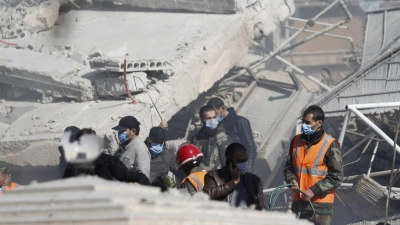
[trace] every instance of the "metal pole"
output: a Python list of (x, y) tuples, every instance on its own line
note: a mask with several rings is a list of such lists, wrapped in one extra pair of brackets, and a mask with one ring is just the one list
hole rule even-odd
[(352, 107), (358, 109), (362, 109), (377, 108), (394, 107), (400, 107), (400, 102), (385, 102), (381, 103), (374, 103), (360, 104), (348, 105), (345, 107)]
[(363, 143), (368, 140), (375, 135), (375, 133), (371, 133), (368, 135), (356, 144), (344, 154), (343, 153), (342, 158), (344, 158), (348, 155)]
[[(296, 21), (300, 22), (304, 22), (307, 23), (308, 21), (309, 20), (301, 19), (302, 18), (289, 17), (288, 20)], [(331, 26), (332, 24), (321, 22), (319, 22), (315, 21), (315, 24), (325, 26)], [(347, 26), (339, 26), (338, 28), (342, 29), (346, 29), (346, 30), (350, 28)]]
[(345, 116), (341, 132), (339, 138), (339, 140), (338, 140), (342, 148), (343, 144), (344, 138), (346, 131), (349, 121), (351, 115), (351, 111), (347, 110)]
[[(302, 70), (293, 64), (284, 59), (278, 55), (274, 57), (277, 59), (288, 66), (293, 68), (296, 71), (305, 76), (309, 79), (317, 84), (323, 88), (328, 91), (332, 89), (330, 88), (313, 77), (308, 75)], [(264, 51), (269, 53), (272, 56), (273, 53), (268, 51), (260, 45), (259, 46), (263, 48)], [(253, 65), (252, 68), (256, 68), (257, 67), (257, 63)], [(226, 81), (230, 80), (232, 77), (228, 79), (224, 81)], [(239, 75), (234, 75), (237, 76)]]
[(376, 145), (374, 149), (373, 155), (372, 155), (369, 167), (367, 174), (368, 177), (370, 177), (371, 167), (372, 169), (372, 164), (374, 160), (377, 150), (379, 146), (379, 141), (380, 140), (376, 141)]
[[(391, 170), (384, 170), (386, 171), (373, 172), (369, 174), (369, 177), (375, 177), (380, 176), (389, 175), (391, 174)], [(354, 175), (352, 176), (344, 177), (343, 181), (344, 180), (348, 181), (351, 180), (352, 180), (362, 175)], [(396, 171), (395, 173), (399, 173), (400, 171)]]
[[(324, 33), (320, 35), (324, 36), (331, 37), (335, 38), (344, 39), (350, 42), (352, 48), (354, 48), (353, 38), (349, 37), (338, 35), (328, 33)], [(300, 28), (288, 26), (282, 25), (280, 26), (287, 29), (297, 30), (300, 29)], [(314, 33), (317, 33), (317, 31), (309, 30), (305, 29), (307, 30), (304, 30), (304, 32), (316, 34)]]
[(372, 138), (371, 138), (366, 145), (359, 156), (355, 161), (348, 163), (344, 165), (343, 166), (343, 167), (356, 163), (360, 160), (362, 156), (365, 152), (369, 146), (372, 141)]
[[(327, 27), (321, 30), (316, 33), (305, 38), (300, 41), (297, 42), (285, 48), (280, 50), (280, 53), (282, 53), (296, 47), (313, 39), (321, 35), (326, 32), (328, 32), (345, 23), (349, 21), (346, 20), (343, 20), (329, 27)], [(306, 29), (302, 29), (303, 32)]]
[[(382, 138), (388, 143), (390, 144), (388, 145), (394, 146), (395, 144), (391, 138), (387, 136), (384, 132), (371, 121), (366, 117), (352, 105), (348, 105), (347, 108), (348, 109), (352, 111), (354, 113), (368, 125)], [(396, 143), (396, 150), (399, 154), (400, 152), (400, 148)], [(380, 104), (380, 103), (374, 103), (376, 104)], [(369, 104), (364, 104), (367, 105)]]

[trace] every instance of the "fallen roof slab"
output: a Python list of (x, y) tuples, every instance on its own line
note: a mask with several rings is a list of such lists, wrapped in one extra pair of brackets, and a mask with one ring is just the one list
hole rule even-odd
[(95, 98), (95, 93), (90, 81), (77, 76), (77, 72), (85, 68), (80, 64), (72, 60), (63, 58), (56, 58), (52, 56), (43, 54), (28, 50), (21, 50), (10, 48), (0, 48), (0, 82), (37, 91), (44, 94), (48, 94), (55, 97), (65, 97), (74, 98), (84, 102)]
[(218, 224), (223, 225), (242, 224), (287, 225), (291, 224), (302, 225), (313, 224), (306, 220), (297, 220), (294, 214), (275, 212), (268, 212), (249, 209), (233, 208), (227, 202), (209, 200), (209, 196), (204, 193), (197, 193), (192, 196), (186, 193), (173, 189), (163, 193), (158, 188), (136, 184), (130, 184), (103, 180), (99, 178), (86, 176), (30, 185), (22, 189), (17, 189), (4, 193), (1, 198), (0, 211), (0, 224), (59, 224), (97, 224), (101, 225), (116, 224), (122, 225), (155, 224), (165, 225), (176, 224)]
[(135, 7), (151, 9), (160, 10), (169, 10), (173, 11), (182, 10), (195, 12), (212, 13), (236, 13), (236, 0), (195, 0), (197, 1), (189, 0), (161, 0), (163, 1), (157, 0), (94, 0), (91, 2), (114, 2)]

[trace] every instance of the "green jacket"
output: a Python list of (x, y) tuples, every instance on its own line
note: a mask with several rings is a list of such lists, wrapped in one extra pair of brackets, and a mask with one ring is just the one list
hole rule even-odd
[[(318, 182), (314, 185), (310, 187), (316, 196), (325, 196), (328, 192), (332, 191), (341, 185), (343, 179), (344, 173), (343, 169), (341, 153), (340, 148), (340, 144), (335, 140), (328, 149), (324, 158), (324, 162), (328, 169), (328, 175), (323, 179)], [(292, 162), (293, 138), (290, 145), (289, 153), (287, 156), (284, 171), (284, 177), (286, 183), (291, 183), (292, 180), (297, 180)], [(313, 203), (316, 214), (321, 215), (333, 215), (333, 204), (325, 203)], [(310, 137), (303, 134), (301, 138), (306, 141), (307, 145), (306, 150), (308, 152), (311, 146), (319, 142), (324, 134), (324, 130), (322, 128), (320, 131)], [(298, 212), (300, 202), (301, 202), (302, 206), (302, 211), (312, 211), (311, 206), (305, 202), (301, 201), (299, 202), (293, 202), (292, 207), (292, 212)]]
[(204, 161), (201, 165), (202, 168), (208, 171), (215, 170), (221, 168), (225, 165), (225, 151), (228, 146), (232, 143), (232, 139), (227, 135), (225, 130), (222, 126), (218, 126), (215, 135), (211, 135), (207, 133), (205, 128), (203, 126), (197, 135), (193, 137), (191, 143), (197, 146), (204, 155)]

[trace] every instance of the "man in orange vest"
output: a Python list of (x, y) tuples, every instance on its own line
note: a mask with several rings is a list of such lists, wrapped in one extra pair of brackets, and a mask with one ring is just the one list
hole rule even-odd
[(180, 187), (185, 189), (191, 194), (202, 191), (204, 186), (204, 177), (207, 172), (200, 167), (200, 163), (204, 160), (204, 156), (201, 152), (195, 145), (189, 144), (183, 144), (178, 150), (176, 154), (176, 161), (179, 168), (188, 176), (182, 180)]
[(3, 192), (9, 191), (14, 189), (22, 187), (22, 186), (14, 182), (12, 182), (11, 177), (11, 172), (9, 168), (9, 164), (3, 161), (0, 161), (0, 196), (1, 196)]
[[(344, 175), (340, 149), (340, 145), (337, 140), (326, 134), (322, 126), (324, 122), (324, 112), (319, 106), (311, 105), (304, 111), (302, 119), (302, 134), (296, 135), (291, 142), (289, 152), (285, 166), (284, 173), (286, 183), (292, 184), (293, 196), (292, 212), (300, 213), (300, 218), (308, 219), (316, 224), (325, 225), (330, 225), (333, 212), (333, 206), (335, 193), (335, 189), (340, 186)], [(315, 210), (315, 216), (309, 201), (310, 200)]]

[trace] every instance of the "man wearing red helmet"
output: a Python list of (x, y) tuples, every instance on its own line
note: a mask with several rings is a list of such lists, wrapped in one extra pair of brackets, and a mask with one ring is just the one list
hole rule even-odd
[(185, 189), (191, 194), (202, 191), (204, 186), (204, 177), (207, 172), (200, 167), (200, 163), (204, 160), (204, 156), (201, 152), (195, 145), (189, 144), (183, 144), (177, 152), (176, 159), (178, 166), (187, 176), (182, 182), (180, 187)]

